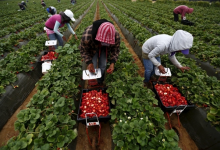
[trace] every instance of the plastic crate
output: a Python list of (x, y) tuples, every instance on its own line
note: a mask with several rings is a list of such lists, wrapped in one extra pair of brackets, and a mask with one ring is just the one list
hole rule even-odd
[[(86, 93), (93, 90), (100, 91), (101, 89), (103, 93), (106, 93), (107, 88), (98, 88), (96, 89), (82, 89), (80, 101), (79, 106), (77, 117), (77, 121), (85, 124), (86, 123), (86, 119), (85, 118), (81, 118), (80, 116), (81, 112), (80, 108), (82, 100), (83, 93)], [(110, 120), (111, 118), (111, 116), (110, 115), (104, 116), (106, 117), (102, 116), (98, 117), (100, 123), (101, 122), (106, 122)], [(91, 117), (93, 118), (87, 118), (88, 122), (93, 122), (97, 120), (96, 117)], [(111, 108), (110, 99), (108, 95), (109, 101), (109, 106), (110, 110), (109, 113), (111, 112)]]
[[(172, 84), (173, 83), (165, 82), (166, 83), (162, 82), (152, 82), (153, 86), (153, 90), (156, 95), (156, 97), (158, 100), (158, 104), (164, 112), (171, 112), (175, 110), (175, 109), (180, 110), (184, 109), (185, 106), (187, 107), (185, 109), (185, 110), (195, 108), (195, 104), (191, 103), (190, 101), (186, 99), (186, 100), (188, 104), (187, 106), (185, 105), (177, 106), (167, 106), (169, 107), (164, 106), (164, 105), (161, 100), (159, 95), (155, 88), (155, 85), (158, 84), (170, 84), (174, 86), (174, 87), (178, 87)], [(180, 91), (178, 92), (182, 95), (180, 96), (184, 96)]]

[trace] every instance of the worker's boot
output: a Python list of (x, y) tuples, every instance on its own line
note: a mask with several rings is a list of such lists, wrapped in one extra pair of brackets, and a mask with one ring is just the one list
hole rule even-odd
[(155, 77), (154, 75), (150, 77), (150, 81), (152, 82), (156, 82), (157, 80), (156, 75)]
[(144, 87), (146, 87), (150, 89), (153, 89), (152, 83), (150, 82), (144, 82)]

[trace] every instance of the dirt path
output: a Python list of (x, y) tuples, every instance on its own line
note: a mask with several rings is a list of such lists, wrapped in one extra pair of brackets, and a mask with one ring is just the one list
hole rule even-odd
[[(88, 133), (91, 143), (90, 145), (89, 140), (86, 132), (86, 128), (85, 124), (79, 123), (78, 126), (78, 134), (77, 141), (76, 150), (111, 150), (112, 148), (112, 143), (110, 126), (108, 122), (106, 123), (101, 122), (101, 129), (100, 140), (98, 139), (99, 135), (99, 127), (97, 126), (92, 126), (88, 127)], [(96, 13), (93, 21), (101, 19), (100, 18), (99, 9), (99, 1), (97, 4)], [(85, 82), (84, 88), (87, 89), (88, 87), (88, 82)], [(98, 146), (98, 142), (100, 142), (99, 144)]]
[[(181, 122), (179, 122), (178, 122), (178, 118), (176, 114), (173, 114), (170, 118), (171, 122), (171, 126), (172, 126), (179, 136), (179, 147), (183, 150), (198, 150), (198, 148), (195, 143), (191, 138), (186, 130), (181, 124)], [(137, 64), (139, 68), (138, 72), (141, 77), (144, 77), (144, 72), (145, 70), (143, 65), (141, 61), (138, 57), (134, 51), (132, 47), (128, 42), (122, 33), (120, 29), (117, 24), (111, 16), (109, 13), (109, 16), (112, 20), (114, 23), (114, 25), (119, 32), (120, 36), (121, 36), (123, 41), (131, 54), (132, 54), (134, 59), (135, 59), (135, 63)], [(170, 129), (169, 124), (168, 122), (166, 125), (165, 123), (165, 128), (169, 130)], [(165, 113), (164, 115), (167, 120), (169, 120), (168, 119)], [(179, 123), (180, 123), (180, 127), (179, 124)]]
[(8, 121), (2, 129), (0, 133), (0, 147), (3, 147), (1, 146), (6, 145), (8, 140), (14, 136), (16, 136), (20, 133), (19, 132), (14, 130), (14, 124), (17, 119), (17, 115), (21, 110), (26, 109), (26, 105), (30, 102), (30, 100), (33, 96), (34, 95), (38, 92), (37, 91), (36, 87), (35, 87), (30, 94), (23, 103), (16, 111)]

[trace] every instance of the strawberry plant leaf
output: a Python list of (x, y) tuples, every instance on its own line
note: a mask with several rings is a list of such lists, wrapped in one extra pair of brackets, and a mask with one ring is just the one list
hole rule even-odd
[(123, 147), (124, 143), (124, 141), (120, 140), (118, 141), (117, 142), (117, 146), (119, 147)]

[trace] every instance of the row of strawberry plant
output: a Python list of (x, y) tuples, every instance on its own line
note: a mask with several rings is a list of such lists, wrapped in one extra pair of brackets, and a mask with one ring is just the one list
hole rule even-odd
[[(72, 40), (70, 43), (78, 42), (71, 47), (70, 44), (66, 44), (63, 48), (59, 47), (56, 51), (59, 55), (58, 59), (54, 61), (52, 67), (46, 75), (38, 83), (38, 92), (33, 97), (28, 105), (28, 109), (22, 110), (18, 115), (18, 119), (15, 124), (15, 129), (20, 131), (18, 136), (9, 140), (6, 146), (2, 148), (3, 150), (12, 149), (36, 149), (53, 150), (57, 148), (68, 149), (68, 145), (77, 135), (77, 129), (73, 129), (76, 122), (73, 120), (71, 120), (71, 116), (75, 107), (73, 100), (76, 100), (79, 93), (78, 85), (79, 85), (81, 78), (81, 60), (80, 53), (77, 46), (79, 41)], [(92, 13), (94, 17), (95, 8), (94, 4), (89, 13), (87, 14), (85, 19), (89, 20)], [(75, 31), (82, 34), (82, 30)], [(83, 24), (84, 28), (89, 24)]]
[[(171, 67), (168, 63), (168, 62), (162, 62), (168, 67), (172, 69), (172, 81), (176, 83), (177, 83), (178, 87), (184, 91), (182, 91), (188, 99), (202, 107), (205, 106), (210, 106), (207, 110), (208, 115), (207, 118), (216, 128), (218, 130), (220, 130), (219, 125), (220, 117), (218, 111), (219, 113), (219, 102), (218, 104), (219, 90), (220, 84), (216, 77), (209, 77), (206, 73), (205, 71), (200, 68), (198, 68), (193, 60), (188, 58), (184, 58), (184, 61), (181, 61), (182, 64), (190, 67), (192, 69), (189, 71), (184, 73), (180, 73), (180, 71), (175, 69), (174, 70), (174, 66)], [(120, 18), (120, 14), (116, 15), (116, 16)], [(167, 57), (166, 55), (162, 60), (164, 61), (165, 57)]]
[[(39, 1), (40, 2), (36, 2), (36, 4), (32, 2), (30, 2), (26, 3), (28, 7), (27, 7), (25, 11), (22, 11), (18, 12), (19, 6), (16, 4), (12, 4), (8, 6), (6, 5), (0, 5), (1, 6), (3, 6), (4, 7), (0, 10), (4, 11), (0, 14), (5, 15), (3, 18), (3, 16), (1, 17), (2, 21), (0, 25), (1, 27), (7, 27), (8, 25), (12, 25), (14, 24), (23, 22), (24, 20), (28, 20), (35, 17), (37, 15), (43, 13), (47, 13), (45, 8), (42, 9), (41, 2)], [(70, 3), (70, 2), (66, 0), (62, 0), (64, 1), (60, 4), (55, 1), (51, 0), (47, 0), (47, 2), (46, 2), (48, 7), (51, 6), (53, 6), (57, 8), (57, 12), (59, 13), (61, 7), (62, 8), (61, 11), (63, 8), (74, 7), (68, 3)], [(81, 4), (81, 2), (80, 0), (78, 4)], [(22, 2), (19, 0), (18, 3)], [(2, 23), (3, 26), (1, 26)], [(11, 15), (12, 14), (14, 15)]]
[[(138, 68), (134, 61), (134, 60), (123, 42), (121, 41), (119, 58), (115, 65), (115, 70), (113, 74), (107, 75), (106, 80), (106, 84), (108, 87), (107, 91), (112, 99), (111, 101), (115, 104), (115, 108), (111, 110), (111, 118), (113, 125), (113, 130), (112, 137), (115, 144), (115, 149), (132, 149), (136, 150), (143, 149), (160, 149), (180, 149), (178, 146), (178, 137), (174, 130), (166, 130), (164, 126), (166, 119), (164, 118), (162, 110), (158, 107), (153, 107), (153, 104), (157, 104), (154, 93), (150, 90), (146, 88), (143, 88), (143, 78), (140, 77), (137, 72)], [(104, 8), (103, 5), (99, 5), (100, 17), (109, 20), (111, 20)]]
[(117, 9), (110, 4), (109, 3), (105, 3), (108, 8), (113, 14), (114, 11), (114, 15), (118, 18), (120, 23), (128, 30), (132, 33), (135, 38), (140, 42), (139, 45), (143, 45), (143, 44), (146, 40), (147, 39), (151, 37), (152, 37), (152, 33), (150, 31), (146, 30), (147, 29), (143, 27), (137, 22), (136, 22), (130, 18), (128, 18), (128, 16), (122, 13), (121, 12), (121, 11)]
[[(8, 24), (4, 25), (5, 28), (2, 29), (0, 35), (0, 37), (2, 37), (10, 33), (16, 33), (20, 30), (28, 27), (33, 25), (37, 22), (46, 21), (47, 17), (48, 19), (48, 14), (45, 10), (39, 9), (33, 17), (33, 14), (28, 15), (26, 15), (30, 17), (28, 18), (23, 18), (27, 21), (23, 21), (23, 19), (21, 18), (10, 19), (10, 23), (9, 21)], [(86, 6), (86, 3), (84, 2), (79, 3), (79, 4), (71, 10), (74, 12), (80, 9), (84, 6)], [(68, 4), (64, 5), (58, 5), (57, 11), (64, 8), (68, 7)], [(33, 9), (28, 8), (31, 9), (28, 11), (32, 11)], [(15, 25), (12, 24), (13, 21)], [(21, 22), (18, 22), (19, 21)]]
[[(44, 50), (46, 49), (45, 44), (44, 46), (46, 39), (47, 41), (46, 35), (42, 35), (36, 38), (36, 34), (32, 31), (25, 31), (23, 32), (31, 35), (35, 35), (35, 39), (30, 40), (27, 45), (22, 46), (18, 51), (10, 53), (3, 59), (0, 60), (0, 64), (1, 68), (0, 70), (2, 75), (0, 79), (1, 82), (0, 87), (0, 94), (4, 93), (5, 92), (4, 88), (8, 85), (13, 83), (17, 80), (16, 75), (17, 73), (22, 72), (27, 72), (33, 69), (33, 67), (28, 66), (33, 63), (37, 61), (35, 57), (39, 55), (39, 52)], [(10, 36), (10, 38), (9, 42), (16, 42), (13, 45), (18, 43), (19, 38), (21, 37), (17, 34), (13, 35), (15, 36)], [(80, 16), (88, 7), (91, 4), (89, 3), (84, 8), (76, 13), (75, 12), (76, 16)], [(43, 22), (39, 28), (43, 29)], [(10, 48), (10, 44), (4, 45)], [(14, 49), (9, 49), (12, 50)], [(10, 78), (7, 77), (12, 77)], [(16, 87), (18, 86), (13, 86)]]
[[(194, 36), (194, 44), (191, 50), (197, 57), (204, 61), (210, 61), (213, 65), (218, 66), (219, 66), (220, 55), (218, 46), (220, 43), (220, 38), (212, 33), (220, 34), (219, 30), (220, 26), (216, 25), (218, 24), (214, 24), (208, 25), (211, 23), (207, 22), (193, 27), (186, 26), (179, 23), (173, 23), (173, 16), (171, 15), (164, 12), (164, 11), (168, 12), (171, 10), (171, 6), (167, 6), (167, 8), (166, 8), (163, 3), (163, 8), (161, 4), (160, 6), (150, 4), (147, 10), (146, 11), (144, 6), (139, 4), (134, 4), (128, 3), (124, 4), (123, 2), (118, 2), (116, 6), (116, 4), (111, 4), (113, 5), (125, 13), (133, 18), (138, 20), (139, 22), (148, 27), (159, 33), (164, 34), (171, 34), (171, 35), (178, 29), (182, 29), (187, 31), (193, 34)], [(157, 11), (159, 7), (164, 9), (160, 10), (162, 11)], [(207, 27), (212, 29), (205, 31), (208, 28)], [(201, 27), (206, 27), (206, 28), (202, 29)], [(209, 44), (205, 43), (207, 42), (211, 42)], [(194, 16), (197, 17), (200, 15)]]

